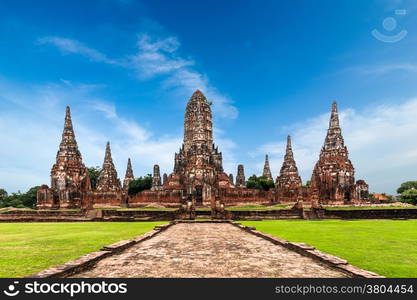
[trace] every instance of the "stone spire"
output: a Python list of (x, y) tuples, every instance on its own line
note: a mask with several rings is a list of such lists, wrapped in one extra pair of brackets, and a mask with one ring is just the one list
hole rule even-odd
[(82, 188), (90, 191), (91, 187), (88, 172), (82, 161), (82, 157), (75, 138), (71, 116), (70, 108), (67, 105), (66, 110), (63, 133), (62, 132), (62, 137), (56, 157), (56, 161), (51, 170), (51, 188), (59, 191), (68, 188)]
[(268, 180), (273, 181), (273, 179), (270, 168), (268, 155), (265, 156), (265, 161), (263, 170), (263, 174), (262, 176), (267, 178)]
[(162, 184), (161, 185), (161, 181), (160, 170), (159, 165), (155, 164), (153, 169), (152, 186), (151, 190), (156, 190), (160, 188)]
[(78, 146), (75, 137), (71, 116), (70, 108), (68, 105), (66, 108), (66, 112), (61, 142), (59, 148), (57, 155), (57, 161), (65, 157), (67, 162), (73, 164), (77, 164), (82, 163), (82, 159), (80, 151), (78, 150)]
[(97, 184), (97, 191), (107, 192), (110, 191), (121, 191), (121, 184), (119, 178), (118, 180), (117, 172), (114, 165), (111, 154), (110, 144), (111, 143), (107, 142), (106, 147), (104, 160), (102, 170), (98, 179)]
[(127, 167), (124, 180), (123, 183), (123, 190), (127, 192), (129, 187), (130, 181), (131, 183), (134, 179), (133, 171), (131, 163), (131, 159), (129, 158), (128, 157)]
[(79, 208), (88, 206), (85, 200), (87, 193), (91, 191), (91, 184), (88, 170), (83, 163), (80, 151), (79, 151), (75, 137), (71, 116), (70, 108), (66, 107), (64, 126), (62, 137), (56, 157), (56, 161), (51, 170), (51, 188), (43, 184), (37, 193), (37, 208)]
[(302, 182), (298, 172), (292, 149), (291, 136), (288, 136), (287, 139), (286, 153), (285, 154), (283, 164), (280, 170), (280, 175), (276, 179), (276, 187), (283, 201), (295, 201), (298, 194), (298, 190), (301, 186)]
[[(184, 142), (178, 153), (175, 154), (174, 171), (175, 176), (170, 176), (170, 181), (175, 179), (182, 184), (188, 193), (194, 193), (201, 194), (201, 187), (211, 190), (204, 191), (204, 195), (214, 194), (214, 189), (218, 188), (219, 178), (227, 178), (227, 174), (224, 173), (222, 162), (222, 154), (218, 149), (213, 142), (213, 130), (211, 104), (206, 98), (201, 91), (197, 90), (193, 94), (187, 104), (186, 109), (184, 123)], [(177, 185), (171, 183), (168, 185)]]
[(343, 149), (342, 151), (347, 153), (347, 149), (344, 145), (344, 141), (339, 123), (339, 118), (337, 108), (337, 103), (333, 101), (332, 105), (332, 109), (330, 118), (329, 122), (329, 126), (325, 140), (323, 148), (326, 151), (332, 151), (334, 150)]
[(165, 172), (163, 175), (163, 184), (165, 184), (166, 183), (168, 179), (168, 176)]
[(234, 180), (233, 174), (231, 172), (229, 175), (229, 179), (232, 184), (233, 184)]
[(341, 131), (336, 102), (333, 102), (329, 125), (323, 147), (322, 147), (319, 158), (313, 171), (311, 182), (311, 188), (318, 191), (320, 201), (326, 202), (339, 201), (350, 202), (354, 197), (355, 189), (354, 168), (348, 157), (348, 152), (347, 148), (344, 144), (344, 140)]
[(191, 97), (187, 104), (185, 116), (184, 127), (184, 148), (185, 152), (188, 152), (192, 146), (203, 145), (207, 146), (209, 149), (213, 146), (212, 123), (212, 113), (210, 107), (211, 103), (209, 103), (204, 95), (200, 90), (196, 90)]
[(244, 165), (241, 164), (239, 165), (238, 166), (236, 180), (236, 186), (239, 187), (246, 187), (246, 182), (244, 172)]

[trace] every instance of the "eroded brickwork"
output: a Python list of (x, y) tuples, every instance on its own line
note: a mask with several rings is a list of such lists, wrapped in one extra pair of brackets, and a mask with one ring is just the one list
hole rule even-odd
[[(267, 192), (247, 188), (243, 165), (238, 166), (235, 185), (233, 181), (233, 174), (228, 175), (223, 171), (222, 154), (214, 144), (211, 105), (202, 92), (197, 90), (191, 97), (186, 108), (184, 124), (184, 141), (178, 153), (175, 153), (174, 170), (170, 175), (164, 174), (162, 182), (158, 164), (154, 166), (151, 189), (143, 191), (134, 196), (128, 196), (127, 192), (129, 184), (134, 178), (130, 158), (128, 162), (125, 177), (122, 186), (112, 159), (110, 146), (107, 142), (102, 171), (98, 179), (96, 191), (92, 191), (88, 171), (83, 162), (75, 138), (69, 106), (67, 108), (62, 139), (55, 163), (51, 171), (51, 187), (44, 185), (38, 190), (38, 208), (86, 208), (106, 206), (140, 206), (152, 204), (159, 204), (173, 206), (192, 202), (192, 206), (209, 205), (216, 208), (231, 204), (244, 203), (259, 203), (308, 201), (316, 203), (348, 203), (368, 200), (368, 185), (361, 179), (355, 183), (354, 172), (341, 132), (336, 103), (333, 103), (331, 116), (326, 138), (317, 163), (314, 169), (310, 187), (303, 187), (294, 158), (290, 137), (288, 137), (285, 158), (279, 174), (275, 182), (276, 188)], [(272, 180), (268, 156), (266, 156), (262, 175)]]
[(298, 169), (296, 165), (292, 148), (291, 137), (288, 135), (287, 140), (286, 151), (281, 169), (280, 170), (280, 175), (276, 179), (275, 185), (277, 190), (277, 200), (280, 202), (295, 202), (300, 193), (300, 188), (302, 184), (301, 178), (298, 173)]
[(123, 190), (126, 192), (128, 192), (129, 185), (134, 179), (133, 171), (131, 163), (131, 159), (129, 157), (128, 159), (127, 167), (126, 171), (125, 176), (123, 183)]
[(219, 189), (229, 187), (233, 185), (229, 178), (223, 171), (222, 158), (222, 154), (215, 145), (213, 139), (213, 132), (211, 104), (206, 98), (201, 91), (197, 90), (191, 97), (186, 108), (184, 124), (184, 142), (178, 153), (175, 154), (174, 172), (168, 178), (168, 182), (163, 186), (168, 188), (173, 187), (177, 188), (180, 187), (184, 192), (184, 196), (195, 199), (196, 203), (207, 204), (212, 203)]
[(268, 155), (265, 156), (265, 161), (264, 165), (263, 172), (262, 176), (266, 178), (271, 181), (273, 181), (273, 179), (270, 167)]
[(325, 203), (349, 203), (362, 200), (356, 198), (355, 170), (349, 158), (347, 148), (344, 143), (344, 141), (339, 123), (339, 117), (336, 102), (333, 102), (329, 125), (323, 147), (322, 146), (319, 159), (314, 168), (311, 181), (311, 189), (317, 191), (320, 202)]
[(162, 186), (160, 173), (160, 169), (159, 165), (154, 165), (153, 170), (152, 183), (152, 187), (151, 189), (155, 191), (161, 189)]
[(117, 172), (115, 168), (111, 154), (110, 142), (107, 142), (106, 147), (104, 160), (102, 170), (98, 179), (97, 184), (97, 191), (102, 192), (119, 192), (121, 189), (121, 183), (118, 177)]
[(238, 166), (236, 180), (236, 187), (246, 187), (246, 181), (244, 171), (244, 165), (241, 164), (239, 165)]
[(56, 161), (51, 170), (51, 187), (44, 185), (40, 188), (37, 195), (38, 197), (37, 208), (74, 208), (81, 207), (85, 197), (86, 192), (91, 191), (91, 186), (88, 171), (82, 161), (82, 157), (77, 144), (72, 122), (70, 108), (67, 106), (66, 111), (64, 125), (61, 142), (56, 157)]

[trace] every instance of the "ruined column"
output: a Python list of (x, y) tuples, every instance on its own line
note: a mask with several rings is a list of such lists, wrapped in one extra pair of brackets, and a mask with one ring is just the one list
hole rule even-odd
[(121, 184), (116, 171), (112, 158), (110, 146), (110, 142), (107, 142), (106, 147), (104, 160), (102, 170), (98, 179), (97, 184), (97, 191), (102, 192), (117, 192), (121, 190)]
[(319, 158), (314, 168), (311, 180), (311, 189), (316, 189), (321, 203), (348, 203), (355, 199), (355, 181), (354, 176), (355, 170), (348, 156), (348, 151), (345, 145), (340, 126), (336, 102), (333, 102), (329, 125), (323, 147), (322, 147)]
[(82, 157), (78, 147), (72, 123), (70, 107), (67, 106), (62, 137), (56, 157), (56, 161), (51, 170), (51, 186), (50, 190), (45, 184), (43, 187), (43, 194), (39, 193), (42, 197), (39, 201), (38, 208), (78, 208), (82, 206), (82, 202), (87, 192), (91, 191), (91, 185), (88, 171), (82, 161)]
[(244, 172), (244, 165), (241, 164), (239, 165), (238, 166), (236, 180), (236, 187), (246, 187), (246, 182)]
[(299, 194), (299, 190), (302, 184), (301, 178), (298, 173), (298, 168), (297, 168), (292, 149), (291, 136), (287, 136), (287, 142), (286, 151), (281, 169), (280, 170), (280, 175), (276, 179), (275, 185), (278, 193), (278, 201), (287, 202), (296, 202)]
[(130, 181), (131, 183), (134, 179), (133, 171), (131, 163), (131, 159), (129, 158), (128, 157), (127, 167), (124, 180), (123, 183), (123, 190), (126, 192), (128, 192)]
[(265, 156), (265, 161), (263, 171), (263, 175), (261, 175), (271, 181), (273, 181), (273, 179), (270, 168), (268, 155)]
[(161, 185), (162, 185), (161, 182), (160, 170), (159, 165), (155, 164), (153, 169), (152, 186), (151, 190), (156, 190), (160, 189)]

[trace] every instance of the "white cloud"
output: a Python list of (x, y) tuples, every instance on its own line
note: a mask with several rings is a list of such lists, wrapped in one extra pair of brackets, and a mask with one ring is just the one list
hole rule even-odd
[(170, 73), (177, 70), (194, 64), (193, 60), (181, 58), (177, 56), (176, 53), (180, 45), (179, 41), (174, 37), (170, 37), (163, 39), (152, 41), (150, 35), (144, 34), (139, 36), (137, 45), (138, 49), (138, 53), (132, 56), (131, 57), (132, 66), (135, 68), (140, 79), (148, 79), (158, 75)]
[(89, 47), (78, 41), (60, 37), (45, 37), (38, 39), (38, 43), (53, 45), (65, 54), (69, 53), (78, 54), (87, 57), (92, 61), (105, 63), (115, 65), (129, 69), (133, 69), (139, 80), (147, 80), (158, 77), (162, 82), (162, 86), (168, 89), (175, 88), (181, 97), (189, 97), (197, 88), (204, 92), (209, 100), (213, 102), (213, 109), (217, 117), (235, 119), (238, 115), (238, 111), (230, 97), (222, 93), (210, 83), (209, 79), (202, 73), (192, 68), (195, 62), (191, 59), (182, 57), (179, 53), (181, 44), (175, 36), (171, 36), (164, 38), (160, 38), (146, 34), (142, 34), (138, 36), (137, 47), (137, 52), (122, 59), (111, 59), (101, 52)]
[(232, 105), (232, 100), (227, 96), (219, 92), (218, 89), (211, 85), (207, 77), (203, 74), (189, 67), (194, 65), (194, 61), (188, 58), (184, 58), (178, 55), (178, 51), (180, 47), (180, 43), (176, 37), (171, 36), (164, 39), (153, 38), (147, 34), (139, 35), (138, 42), (138, 53), (131, 58), (133, 65), (140, 79), (148, 79), (160, 75), (166, 75), (163, 85), (167, 88), (178, 88), (181, 97), (189, 97), (195, 90), (200, 89), (213, 103), (213, 108), (215, 115), (224, 118), (237, 118), (238, 114), (237, 108)]
[(82, 43), (78, 41), (71, 39), (59, 37), (55, 37), (51, 36), (52, 37), (47, 37), (39, 38), (37, 42), (40, 44), (49, 44), (54, 46), (58, 48), (64, 54), (78, 54), (87, 57), (93, 61), (99, 62), (103, 62), (109, 64), (114, 64), (118, 65), (120, 62), (113, 60), (109, 58), (104, 54), (92, 48), (87, 47)]
[[(361, 111), (350, 109), (341, 109), (340, 114), (340, 121), (344, 138), (349, 151), (351, 160), (356, 170), (356, 179), (364, 178), (369, 184), (371, 191), (395, 193), (396, 188), (403, 182), (409, 180), (417, 180), (417, 141), (416, 137), (417, 129), (417, 124), (415, 120), (417, 113), (417, 97), (399, 104), (382, 104), (369, 107)], [(292, 136), (292, 144), (297, 165), (304, 181), (310, 179), (312, 170), (317, 159), (326, 134), (328, 125), (329, 113), (291, 125), (286, 129)], [(266, 153), (271, 154), (271, 166), (275, 177), (279, 172), (285, 151), (285, 139), (272, 143), (265, 144), (258, 148), (257, 158)], [(260, 163), (254, 167), (259, 167)]]
[(124, 177), (125, 170), (128, 156), (132, 159), (135, 176), (140, 176), (151, 172), (154, 163), (160, 164), (162, 172), (172, 173), (174, 153), (181, 146), (181, 136), (169, 136), (155, 137), (150, 130), (140, 125), (137, 121), (124, 118), (117, 113), (117, 109), (111, 102), (95, 98), (92, 93), (97, 87), (73, 83), (69, 84), (51, 84), (24, 88), (0, 80), (1, 107), (6, 109), (0, 110), (0, 139), (5, 147), (0, 147), (0, 186), (10, 192), (19, 190), (24, 191), (33, 185), (49, 184), (49, 175), (61, 137), (66, 105), (71, 105), (74, 128), (79, 148), (83, 156), (84, 163), (88, 166), (101, 166), (104, 157), (105, 143), (110, 140), (112, 149), (113, 158), (120, 178)]

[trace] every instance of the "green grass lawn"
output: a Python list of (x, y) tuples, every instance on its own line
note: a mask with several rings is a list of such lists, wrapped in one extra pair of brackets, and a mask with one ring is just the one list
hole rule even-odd
[(132, 238), (151, 230), (157, 225), (163, 224), (167, 222), (164, 222), (91, 222), (85, 223), (0, 223), (0, 277), (20, 277), (29, 275), (55, 265), (61, 264), (79, 257), (80, 256), (100, 249), (105, 245), (121, 240)]
[(354, 220), (350, 221), (332, 220), (313, 221), (297, 220), (275, 220), (271, 221), (242, 221), (241, 223), (248, 226), (255, 226), (258, 230), (295, 242), (303, 242), (311, 245), (322, 251), (347, 259), (352, 264), (388, 277), (417, 277), (417, 220)]
[(233, 206), (227, 207), (227, 210), (234, 211), (257, 211), (270, 210), (289, 209), (294, 205), (292, 204), (277, 204), (275, 205), (268, 206), (264, 205), (247, 205)]
[(144, 207), (126, 208), (121, 208), (117, 207), (111, 208), (97, 208), (95, 209), (104, 210), (108, 210), (127, 211), (173, 211), (178, 210), (178, 208), (172, 207), (154, 207), (146, 206)]
[(417, 209), (417, 206), (397, 206), (393, 205), (395, 206), (325, 206), (323, 207), (327, 210), (364, 210), (383, 209)]

